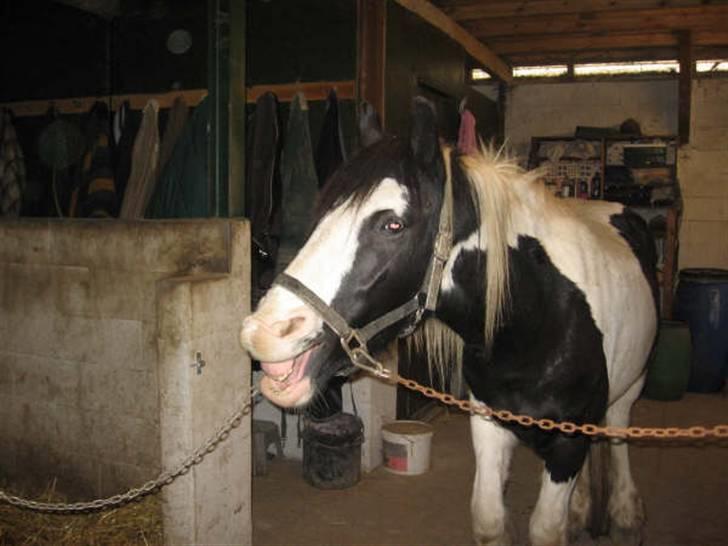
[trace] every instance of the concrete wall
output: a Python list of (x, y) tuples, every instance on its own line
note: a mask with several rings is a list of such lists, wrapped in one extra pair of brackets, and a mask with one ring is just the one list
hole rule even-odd
[[(572, 136), (576, 125), (601, 126), (616, 126), (629, 117), (640, 122), (643, 134), (677, 134), (677, 80), (641, 81), (554, 83), (516, 85), (509, 91), (506, 109), (506, 138), (512, 149), (523, 158), (527, 158), (531, 136)], [(728, 79), (697, 79), (693, 85), (691, 133), (690, 143), (680, 149), (678, 157), (678, 175), (684, 199), (684, 210), (680, 236), (679, 268), (708, 266), (728, 268), (728, 238), (723, 235), (728, 228), (728, 104)]]
[[(0, 433), (0, 477), (12, 486), (38, 490), (57, 479), (57, 488), (77, 499), (109, 496), (139, 485), (182, 460), (219, 426), (247, 394), (250, 383), (249, 363), (237, 340), (240, 320), (249, 308), (249, 236), (247, 223), (231, 221), (110, 222), (98, 221), (25, 220), (0, 223)], [(248, 419), (225, 446), (173, 486), (176, 490), (167, 490), (165, 507), (174, 506), (176, 511), (165, 510), (165, 532), (169, 541), (190, 543), (215, 541), (250, 542), (250, 451)], [(200, 376), (190, 366), (199, 350), (207, 363)]]

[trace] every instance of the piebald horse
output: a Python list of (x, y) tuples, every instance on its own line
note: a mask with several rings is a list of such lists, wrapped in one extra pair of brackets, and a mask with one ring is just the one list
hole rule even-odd
[[(434, 109), (425, 99), (414, 99), (410, 138), (385, 137), (369, 126), (369, 144), (334, 174), (320, 196), (317, 219), (306, 243), (284, 272), (356, 329), (417, 297), (430, 270), (444, 200), (451, 200), (451, 237), (436, 288), (436, 306), (398, 318), (365, 342), (374, 352), (399, 335), (408, 334), (420, 318), (428, 320), (414, 332), (425, 339), (429, 356), (449, 354), (454, 373), (463, 376), (472, 400), (538, 418), (628, 426), (631, 407), (640, 393), (657, 326), (657, 292), (654, 243), (642, 219), (618, 203), (558, 199), (549, 193), (536, 174), (524, 171), (516, 163), (485, 148), (473, 155), (457, 155), (439, 142)], [(509, 544), (503, 495), (513, 448), (521, 440), (544, 461), (540, 493), (529, 524), (530, 541), (537, 546), (567, 544), (571, 530), (584, 528), (590, 515), (589, 474), (585, 464), (591, 443), (585, 436), (527, 428), (473, 415), (471, 427), (476, 466), (471, 503), (473, 534), (478, 544)], [(242, 324), (241, 342), (265, 372), (260, 389), (274, 403), (283, 407), (304, 407), (312, 401), (332, 377), (355, 370), (329, 320), (288, 283), (275, 284)], [(638, 541), (645, 513), (631, 475), (626, 444), (612, 443), (608, 515), (611, 534)]]

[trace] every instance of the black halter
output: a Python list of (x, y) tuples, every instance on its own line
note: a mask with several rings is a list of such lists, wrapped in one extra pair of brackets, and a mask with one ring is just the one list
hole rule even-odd
[(343, 348), (354, 365), (377, 375), (382, 375), (382, 366), (369, 352), (367, 345), (372, 338), (385, 329), (410, 315), (415, 315), (411, 324), (399, 337), (409, 335), (418, 325), (426, 311), (436, 310), (443, 270), (452, 248), (452, 229), (453, 203), (450, 158), (450, 149), (443, 149), (443, 156), (446, 172), (442, 206), (440, 212), (438, 232), (434, 244), (433, 255), (419, 291), (408, 301), (358, 329), (352, 328), (342, 316), (299, 280), (285, 273), (280, 273), (273, 282), (293, 293), (314, 309), (339, 338)]

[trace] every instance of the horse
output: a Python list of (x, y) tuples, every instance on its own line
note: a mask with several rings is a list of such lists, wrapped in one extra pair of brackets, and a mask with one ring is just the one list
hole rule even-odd
[[(643, 386), (646, 364), (654, 344), (658, 316), (655, 245), (643, 219), (619, 203), (557, 198), (540, 182), (538, 171), (524, 171), (514, 160), (486, 145), (472, 155), (459, 154), (440, 142), (434, 107), (424, 98), (414, 98), (409, 136), (385, 136), (379, 127), (366, 127), (368, 144), (335, 173), (320, 193), (314, 226), (307, 241), (285, 271), (242, 324), (241, 343), (251, 356), (260, 361), (264, 376), (259, 385), (263, 394), (279, 407), (302, 408), (313, 402), (332, 377), (353, 372), (352, 349), (339, 330), (362, 331), (378, 326), (356, 342), (376, 352), (400, 335), (418, 336), (426, 344), (429, 365), (463, 378), (472, 401), (538, 418), (627, 427), (631, 409)], [(564, 545), (589, 523), (592, 506), (587, 458), (592, 442), (584, 435), (541, 430), (477, 415), (469, 417), (476, 465), (471, 501), (472, 531), (477, 544), (508, 545), (511, 538), (503, 498), (512, 452), (519, 441), (528, 445), (543, 461), (540, 492), (528, 525), (533, 546)], [(610, 533), (622, 544), (640, 541), (645, 511), (630, 471), (627, 446), (621, 442), (609, 443), (611, 471), (607, 515)], [(449, 244), (439, 244), (444, 224)], [(423, 306), (423, 291), (434, 304)], [(439, 269), (433, 255), (442, 254)], [(449, 223), (441, 221), (450, 208)]]

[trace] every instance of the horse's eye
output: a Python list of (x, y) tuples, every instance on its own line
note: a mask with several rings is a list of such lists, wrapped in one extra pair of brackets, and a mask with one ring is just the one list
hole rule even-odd
[(390, 233), (397, 233), (403, 230), (405, 226), (401, 220), (395, 219), (389, 219), (384, 223), (383, 229)]

